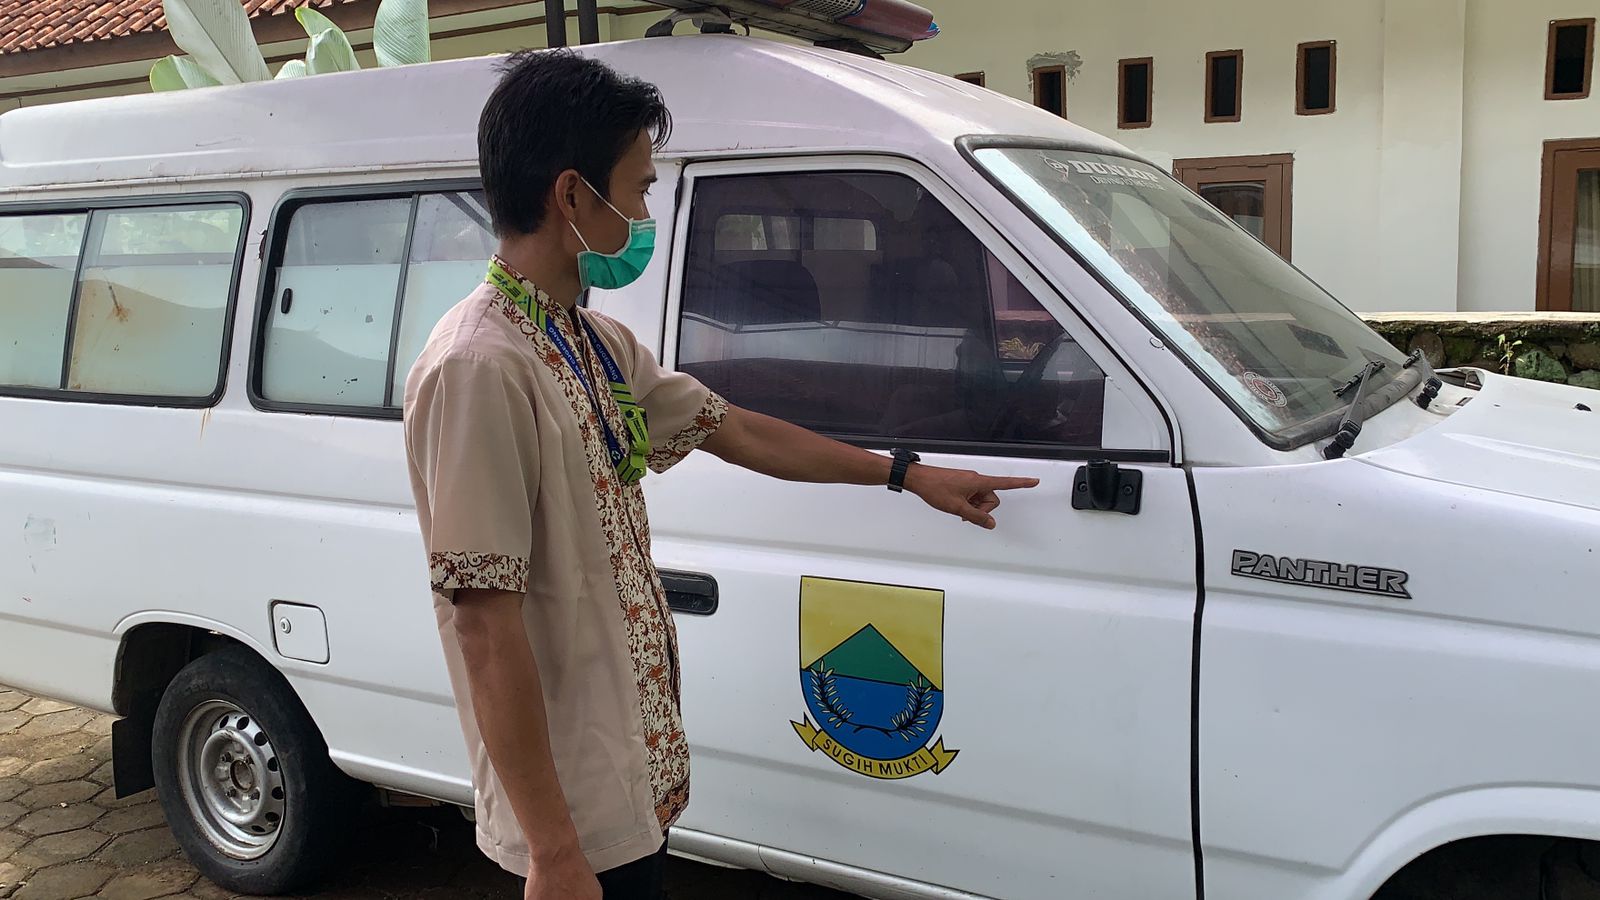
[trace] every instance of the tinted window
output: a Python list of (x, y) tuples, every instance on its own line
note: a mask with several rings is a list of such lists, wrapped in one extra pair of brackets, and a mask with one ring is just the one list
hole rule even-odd
[(1207, 120), (1236, 121), (1240, 116), (1240, 107), (1242, 52), (1237, 51), (1208, 54), (1207, 98), (1206, 115)]
[(289, 209), (273, 268), (258, 375), (259, 395), (269, 402), (293, 406), (391, 410), (398, 407), (406, 375), (439, 317), (478, 286), (494, 246), (481, 196), (467, 191), (379, 198), (308, 202)]
[(1141, 127), (1151, 124), (1152, 74), (1153, 63), (1147, 60), (1124, 60), (1120, 67), (1120, 92), (1119, 127)]
[(1334, 46), (1330, 43), (1303, 45), (1301, 65), (1302, 74), (1301, 95), (1301, 109), (1306, 112), (1330, 111), (1334, 106)]
[[(944, 206), (908, 177), (874, 173), (812, 173), (712, 177), (696, 181), (685, 275), (678, 365), (736, 403), (822, 432), (870, 441), (911, 440), (1099, 446), (1104, 376), (1045, 309)], [(792, 223), (791, 240), (772, 241), (771, 222)], [(764, 240), (731, 240), (734, 227)]]
[(1591, 20), (1553, 22), (1550, 27), (1547, 98), (1573, 98), (1587, 96), (1590, 87), (1595, 21)]

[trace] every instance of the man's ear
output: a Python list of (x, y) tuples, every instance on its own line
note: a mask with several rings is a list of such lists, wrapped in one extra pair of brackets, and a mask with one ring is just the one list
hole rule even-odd
[(575, 169), (566, 169), (558, 175), (553, 186), (553, 212), (568, 221), (573, 221), (579, 193), (583, 186), (581, 177)]

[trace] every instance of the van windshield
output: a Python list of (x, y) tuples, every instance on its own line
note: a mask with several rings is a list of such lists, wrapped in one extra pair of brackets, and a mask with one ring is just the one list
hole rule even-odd
[(1374, 359), (1388, 364), (1372, 378), (1368, 393), (1400, 376), (1404, 356), (1350, 311), (1228, 217), (1153, 166), (1124, 157), (1059, 149), (992, 147), (974, 150), (975, 160), (1020, 204), (1041, 221), (1215, 386), (1253, 425), (1279, 445), (1294, 446), (1326, 433), (1347, 405), (1335, 392)]

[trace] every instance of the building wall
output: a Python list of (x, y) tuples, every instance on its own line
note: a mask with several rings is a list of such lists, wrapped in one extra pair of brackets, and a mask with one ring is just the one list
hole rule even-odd
[[(1377, 255), (1379, 145), (1382, 123), (1382, 0), (1344, 0), (1340, 3), (1284, 3), (1273, 0), (1213, 0), (1207, 3), (1176, 3), (1165, 0), (1062, 4), (1051, 0), (1012, 0), (1003, 33), (995, 28), (993, 11), (979, 4), (944, 4), (939, 11), (944, 36), (913, 49), (902, 58), (907, 63), (952, 74), (983, 70), (988, 87), (1030, 100), (1029, 59), (1039, 54), (1066, 54), (1079, 60), (1066, 92), (1069, 119), (1111, 137), (1162, 166), (1182, 158), (1294, 153), (1292, 261), (1338, 296), (1360, 308), (1375, 308), (1378, 275), (1367, 261)], [(1338, 112), (1323, 116), (1295, 116), (1296, 44), (1316, 40), (1338, 40)], [(1205, 55), (1209, 50), (1244, 49), (1241, 122), (1207, 124), (1204, 120)], [(1117, 129), (1118, 60), (1153, 57), (1153, 125), (1144, 129)]]
[[(984, 70), (990, 88), (1029, 99), (1028, 60), (1038, 54), (1074, 54), (1079, 67), (1068, 88), (1068, 117), (1164, 165), (1174, 158), (1294, 153), (1293, 261), (1356, 310), (1526, 310), (1534, 306), (1543, 141), (1561, 138), (1600, 137), (1600, 84), (1586, 101), (1543, 100), (1547, 27), (1550, 20), (1600, 16), (1600, 0), (1349, 0), (1341, 4), (1224, 0), (1203, 4), (1134, 0), (1118, 4), (1060, 4), (1050, 0), (1012, 0), (1002, 33), (989, 10), (968, 4), (939, 6), (946, 35), (904, 54), (901, 61), (950, 74)], [(1324, 116), (1294, 115), (1295, 48), (1299, 42), (1337, 40), (1337, 112)], [(1245, 50), (1242, 122), (1206, 124), (1203, 119), (1204, 53), (1228, 48)], [(1154, 57), (1154, 124), (1148, 129), (1118, 130), (1116, 112), (1117, 60)]]
[(1543, 141), (1568, 138), (1600, 138), (1600, 71), (1596, 75), (1591, 96), (1585, 100), (1544, 101), (1545, 58), (1548, 22), (1557, 19), (1600, 17), (1600, 0), (1468, 0), (1462, 186), (1460, 293), (1462, 310), (1533, 309), (1536, 274)]
[[(1534, 300), (1542, 143), (1547, 139), (1600, 136), (1600, 92), (1581, 102), (1543, 100), (1546, 31), (1549, 20), (1600, 15), (1600, 0), (1343, 0), (1339, 3), (1217, 0), (1202, 4), (1164, 0), (1124, 0), (1120, 3), (1062, 3), (1058, 0), (1006, 0), (1004, 17), (983, 4), (922, 0), (936, 10), (944, 34), (895, 59), (947, 75), (982, 70), (991, 89), (1031, 99), (1030, 60), (1045, 56), (1068, 61), (1067, 113), (1073, 121), (1113, 137), (1162, 166), (1182, 158), (1293, 153), (1293, 262), (1356, 310), (1531, 310)], [(436, 21), (434, 48), (436, 58), (460, 58), (544, 45), (541, 3)], [(11, 79), (0, 85), (0, 111), (22, 105), (143, 91), (148, 62)], [(1296, 46), (1321, 39), (1337, 41), (1337, 111), (1320, 117), (1295, 115)], [(1203, 113), (1206, 52), (1243, 49), (1242, 122), (1206, 124)], [(1143, 129), (1117, 128), (1117, 60), (1148, 56), (1154, 59), (1153, 125)], [(649, 8), (634, 15), (602, 15), (601, 37), (608, 40), (640, 37), (664, 13)], [(267, 47), (269, 57), (302, 52), (294, 43)], [(357, 47), (370, 40), (369, 32), (352, 32)]]

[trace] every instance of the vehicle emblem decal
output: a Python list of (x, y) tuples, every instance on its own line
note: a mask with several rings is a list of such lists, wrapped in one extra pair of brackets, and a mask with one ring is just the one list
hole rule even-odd
[(1312, 587), (1401, 599), (1412, 599), (1407, 587), (1409, 575), (1406, 571), (1379, 567), (1284, 557), (1236, 549), (1232, 553), (1232, 573), (1237, 576), (1284, 583), (1300, 584)]
[(1248, 389), (1259, 398), (1275, 407), (1282, 408), (1287, 406), (1287, 399), (1282, 390), (1270, 380), (1252, 371), (1248, 371), (1239, 377)]
[(936, 732), (944, 707), (942, 656), (944, 593), (936, 590), (803, 577), (800, 596), (800, 684), (810, 715), (790, 724), (810, 751), (822, 751), (841, 767), (876, 779), (903, 779), (927, 772), (942, 773), (960, 752), (946, 749)]

